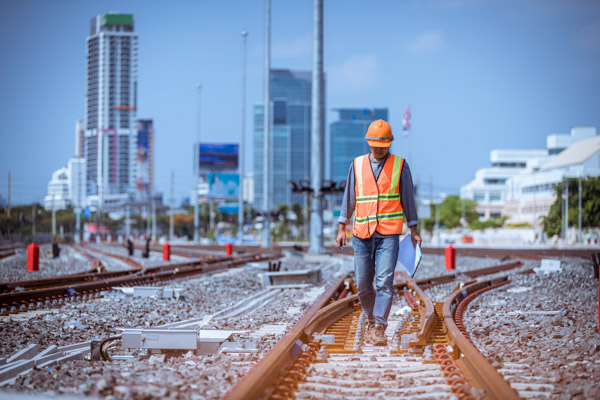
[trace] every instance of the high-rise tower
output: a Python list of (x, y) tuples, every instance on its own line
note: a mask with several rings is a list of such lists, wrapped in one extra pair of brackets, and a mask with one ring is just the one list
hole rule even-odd
[[(271, 156), (273, 169), (270, 173), (271, 185), (273, 189), (273, 209), (282, 204), (304, 203), (302, 195), (292, 193), (288, 181), (310, 180), (311, 150), (311, 102), (312, 76), (310, 71), (297, 71), (282, 69), (271, 69), (271, 75), (271, 136), (272, 134)], [(262, 203), (263, 189), (263, 145), (264, 109), (263, 104), (255, 104), (254, 109), (254, 196), (255, 204), (260, 208)]]
[(124, 14), (110, 13), (94, 17), (91, 21), (90, 36), (86, 38), (87, 58), (86, 112), (84, 152), (87, 160), (87, 194), (97, 198), (97, 203), (100, 208), (109, 208), (123, 204), (135, 190), (136, 172), (137, 124), (136, 118), (137, 52), (138, 38), (134, 30), (133, 14)]

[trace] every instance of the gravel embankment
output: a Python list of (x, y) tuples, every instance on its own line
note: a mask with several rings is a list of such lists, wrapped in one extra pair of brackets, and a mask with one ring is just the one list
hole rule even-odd
[[(98, 362), (78, 361), (37, 371), (18, 378), (15, 384), (2, 388), (9, 392), (52, 393), (58, 395), (105, 397), (120, 399), (155, 399), (167, 397), (181, 399), (221, 398), (251, 367), (302, 315), (327, 287), (328, 282), (307, 291), (292, 289), (283, 290), (266, 305), (249, 314), (222, 320), (213, 320), (204, 328), (248, 331), (236, 334), (241, 341), (254, 341), (258, 349), (257, 353), (209, 355), (196, 355), (189, 353), (182, 357), (153, 356), (145, 360), (114, 362)], [(171, 284), (172, 287), (184, 287), (186, 300), (181, 301), (146, 298), (107, 299), (64, 306), (57, 310), (24, 320), (25, 314), (3, 318), (2, 331), (6, 338), (0, 345), (0, 357), (5, 357), (33, 342), (38, 343), (43, 347), (53, 344), (61, 345), (115, 335), (117, 327), (139, 327), (154, 326), (194, 318), (200, 318), (226, 308), (263, 290), (258, 277), (259, 269), (248, 267), (200, 276), (196, 279)], [(282, 268), (294, 269), (315, 266), (302, 263), (292, 257), (283, 261)]]
[(54, 310), (20, 314), (14, 316), (0, 317), (3, 339), (0, 343), (0, 357), (5, 357), (30, 343), (37, 343), (42, 347), (54, 344), (63, 345), (81, 342), (95, 338), (101, 338), (115, 335), (117, 326), (130, 328), (155, 326), (203, 316), (234, 304), (240, 300), (261, 290), (262, 288), (256, 275), (244, 274), (237, 270), (229, 270), (200, 276), (186, 281), (174, 281), (168, 284), (169, 287), (181, 287), (185, 289), (185, 300), (131, 297), (122, 298), (110, 298), (69, 304)]
[(438, 276), (449, 275), (463, 271), (467, 271), (489, 267), (503, 263), (497, 259), (489, 258), (465, 257), (456, 257), (456, 270), (445, 270), (445, 260), (444, 256), (430, 255), (423, 255), (422, 260), (414, 277), (415, 280)]
[(511, 278), (512, 284), (484, 294), (471, 304), (464, 318), (465, 324), (475, 344), (480, 350), (519, 392), (522, 397), (535, 398), (569, 399), (600, 398), (600, 333), (598, 329), (598, 280), (593, 278), (592, 262), (586, 259), (561, 259), (561, 272), (521, 275), (514, 274)]
[(57, 259), (52, 259), (51, 245), (40, 245), (39, 271), (27, 271), (27, 257), (25, 249), (18, 249), (16, 254), (0, 260), (0, 282), (12, 282), (64, 275), (73, 274), (87, 271), (92, 268), (91, 262), (86, 258), (73, 249), (66, 245), (60, 245), (61, 250), (60, 255)]
[[(86, 247), (93, 252), (93, 250), (99, 250), (105, 253), (128, 257), (146, 267), (150, 267), (160, 265), (185, 261), (190, 261), (190, 258), (171, 254), (170, 261), (162, 261), (162, 253), (154, 251), (149, 251), (149, 257), (147, 258), (142, 257), (142, 251), (136, 248), (132, 257), (128, 256), (127, 249), (123, 246), (113, 246), (90, 244)], [(110, 262), (114, 262), (114, 260), (106, 260)], [(105, 259), (106, 259), (106, 256), (100, 256)]]
[[(581, 260), (563, 260), (563, 272), (546, 275), (515, 275), (513, 287), (532, 287), (526, 291), (507, 293), (505, 289), (484, 295), (481, 301), (473, 302), (465, 319), (477, 346), (492, 355), (497, 366), (507, 366), (522, 351), (530, 369), (528, 375), (553, 376), (555, 389), (550, 392), (553, 398), (569, 395), (593, 398), (597, 386), (585, 387), (600, 380), (600, 346), (595, 322), (598, 282), (592, 279), (591, 264)], [(259, 349), (258, 353), (209, 355), (196, 355), (189, 353), (181, 357), (153, 356), (145, 360), (113, 362), (75, 361), (19, 377), (15, 384), (3, 388), (7, 393), (22, 392), (118, 399), (216, 399), (223, 396), (303, 313), (325, 289), (327, 283), (306, 292), (299, 289), (285, 289), (266, 305), (249, 314), (210, 322), (206, 328), (249, 331), (236, 335), (241, 340), (254, 340)], [(0, 344), (0, 357), (5, 357), (33, 342), (42, 346), (70, 344), (115, 335), (117, 327), (150, 327), (209, 315), (255, 295), (263, 290), (258, 275), (261, 271), (250, 266), (201, 276), (185, 281), (168, 283), (169, 287), (184, 287), (186, 300), (174, 300), (147, 298), (104, 299), (69, 305), (38, 315), (30, 313), (0, 318), (0, 324), (4, 339)], [(443, 256), (426, 255), (414, 279), (453, 273), (445, 270)], [(470, 270), (499, 264), (499, 260), (461, 257), (457, 261), (457, 271)], [(282, 270), (312, 267), (296, 257), (288, 256), (282, 263)], [(548, 315), (521, 311), (560, 311), (560, 314)], [(341, 257), (346, 268), (352, 263), (352, 257)], [(504, 303), (494, 304), (494, 297), (503, 294)], [(557, 331), (564, 343), (556, 349)], [(529, 352), (522, 344), (527, 342), (537, 350)], [(519, 302), (514, 306), (514, 297), (507, 301), (507, 295), (519, 297)], [(568, 282), (567, 289), (559, 288), (559, 282)], [(538, 266), (537, 262), (526, 262), (526, 267)], [(583, 388), (579, 394), (576, 384)], [(537, 290), (544, 291), (540, 298)]]

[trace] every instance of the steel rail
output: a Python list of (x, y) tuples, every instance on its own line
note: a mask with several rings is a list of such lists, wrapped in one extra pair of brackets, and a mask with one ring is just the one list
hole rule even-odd
[[(139, 269), (97, 272), (93, 270), (85, 273), (81, 273), (57, 276), (53, 277), (11, 282), (0, 282), (0, 293), (6, 292), (14, 290), (18, 287), (27, 290), (38, 288), (53, 286), (64, 285), (75, 282), (83, 282), (93, 280), (103, 280), (123, 276), (129, 276), (139, 274)], [(200, 263), (208, 265), (215, 263), (235, 260), (240, 257), (227, 256), (219, 258), (202, 258), (192, 261), (184, 261), (145, 268), (145, 274), (151, 274), (160, 271), (170, 270), (182, 268), (190, 265)], [(243, 256), (250, 257), (259, 253), (250, 253)], [(112, 257), (112, 253), (106, 253), (107, 256)], [(75, 248), (77, 252), (81, 250)]]
[(124, 256), (117, 254), (106, 252), (102, 250), (94, 248), (87, 248), (85, 249), (78, 245), (72, 245), (72, 247), (81, 252), (85, 252), (89, 254), (94, 252), (109, 257), (117, 259), (125, 263), (131, 267), (135, 270), (144, 270), (145, 268), (141, 263), (129, 257)]
[[(358, 295), (351, 295), (326, 305), (328, 299), (332, 298), (334, 294), (342, 289), (345, 276), (331, 286), (328, 290), (320, 299), (264, 357), (225, 395), (222, 399), (259, 399), (268, 396), (271, 388), (283, 374), (294, 359), (290, 356), (290, 351), (298, 339), (307, 344), (314, 334), (322, 332), (329, 326), (353, 311), (358, 302)], [(444, 283), (454, 280), (465, 273), (457, 272), (457, 273), (422, 279), (416, 281), (405, 275), (404, 280), (394, 284), (394, 290), (410, 288), (422, 299), (425, 305), (421, 319), (418, 337), (411, 340), (411, 345), (425, 345), (435, 326), (437, 318), (432, 301), (419, 285), (423, 283), (428, 284), (440, 281)], [(518, 267), (522, 265), (521, 261), (517, 261), (469, 271), (470, 277), (475, 277)]]
[(343, 290), (345, 280), (349, 274), (345, 275), (329, 287), (325, 292), (315, 303), (278, 342), (259, 362), (226, 393), (223, 399), (233, 400), (244, 399), (259, 399), (265, 397), (265, 393), (277, 380), (294, 359), (291, 354), (291, 350), (298, 340), (307, 341), (305, 329), (308, 323), (312, 320), (319, 310), (325, 306), (339, 291)]
[(259, 253), (227, 260), (218, 260), (209, 264), (202, 260), (178, 263), (147, 268), (145, 271), (136, 271), (132, 274), (121, 276), (105, 278), (99, 278), (95, 280), (43, 289), (36, 289), (20, 292), (0, 293), (0, 304), (10, 305), (16, 303), (36, 301), (40, 298), (44, 299), (53, 296), (60, 297), (64, 297), (67, 289), (73, 289), (78, 293), (100, 290), (107, 290), (114, 286), (118, 286), (130, 284), (155, 283), (163, 280), (179, 278), (200, 273), (210, 272), (215, 270), (235, 267), (249, 262), (258, 261), (264, 261), (274, 259), (281, 257), (280, 253)]
[(50, 287), (55, 286), (58, 284), (66, 284), (72, 282), (80, 282), (93, 280), (106, 279), (120, 276), (136, 274), (139, 271), (130, 270), (125, 271), (113, 271), (73, 274), (54, 277), (27, 280), (11, 282), (4, 282), (0, 283), (0, 293), (10, 292), (19, 288), (26, 290), (38, 289), (44, 287)]
[(413, 290), (426, 306), (421, 308), (420, 312), (421, 314), (420, 327), (416, 338), (409, 341), (412, 346), (425, 346), (430, 335), (434, 328), (437, 321), (437, 316), (435, 312), (432, 300), (419, 286), (415, 281), (406, 274), (403, 273), (407, 287)]
[(479, 387), (482, 387), (486, 392), (487, 398), (494, 399), (520, 399), (518, 393), (514, 390), (504, 378), (488, 361), (479, 351), (460, 331), (454, 320), (454, 313), (459, 304), (469, 295), (479, 290), (508, 280), (508, 277), (505, 276), (484, 281), (472, 283), (453, 293), (445, 300), (443, 307), (443, 317), (448, 331), (448, 335), (454, 350), (454, 356), (458, 359), (457, 363), (472, 377)]
[[(518, 260), (496, 265), (467, 271), (459, 271), (443, 275), (433, 277), (416, 279), (415, 282), (420, 287), (428, 285), (433, 285), (447, 283), (455, 280), (464, 275), (473, 279), (481, 276), (488, 275), (520, 267), (523, 265), (522, 260)], [(400, 281), (400, 285), (406, 285), (406, 281)]]
[[(506, 257), (526, 259), (539, 260), (549, 257), (563, 257), (590, 258), (592, 254), (597, 253), (600, 249), (597, 247), (592, 247), (588, 249), (573, 249), (529, 248), (525, 249), (505, 248), (460, 247), (455, 247), (457, 256), (487, 257), (488, 258), (502, 258)], [(445, 248), (423, 247), (422, 250), (423, 254), (438, 255), (445, 255)]]
[(354, 310), (355, 305), (358, 300), (358, 295), (355, 294), (334, 302), (322, 308), (314, 314), (313, 318), (308, 323), (304, 329), (304, 336), (310, 338), (315, 332), (322, 332), (326, 328), (341, 318), (350, 313)]

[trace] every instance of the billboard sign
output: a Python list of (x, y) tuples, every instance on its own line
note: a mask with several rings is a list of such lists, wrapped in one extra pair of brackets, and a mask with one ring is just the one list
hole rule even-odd
[(239, 195), (239, 174), (215, 173), (208, 173), (209, 193), (209, 198), (220, 199), (237, 199)]
[(145, 129), (138, 130), (137, 135), (136, 160), (137, 165), (136, 190), (149, 192), (150, 170), (149, 138), (149, 133), (146, 126)]
[(223, 203), (225, 204), (220, 204), (218, 208), (219, 210), (220, 211), (225, 212), (229, 215), (231, 215), (235, 213), (237, 214), (239, 208), (237, 203)]
[(222, 171), (235, 171), (238, 167), (238, 160), (239, 144), (199, 143), (199, 163), (200, 171), (213, 171), (217, 172)]

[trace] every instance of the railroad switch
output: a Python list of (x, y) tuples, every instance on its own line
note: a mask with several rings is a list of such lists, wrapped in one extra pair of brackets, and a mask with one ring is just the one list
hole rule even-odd
[(231, 335), (240, 331), (218, 330), (184, 329), (175, 329), (168, 327), (159, 328), (136, 329), (122, 328), (121, 346), (125, 349), (140, 349), (157, 350), (161, 352), (178, 350), (183, 351), (193, 351), (197, 354), (213, 354), (221, 352), (254, 352), (259, 350), (255, 344), (225, 343), (230, 340)]
[(322, 279), (322, 271), (318, 268), (311, 269), (288, 271), (273, 271), (262, 273), (262, 283), (264, 287), (271, 287), (275, 288), (279, 287), (283, 288), (296, 287), (306, 287), (312, 285), (318, 285)]

